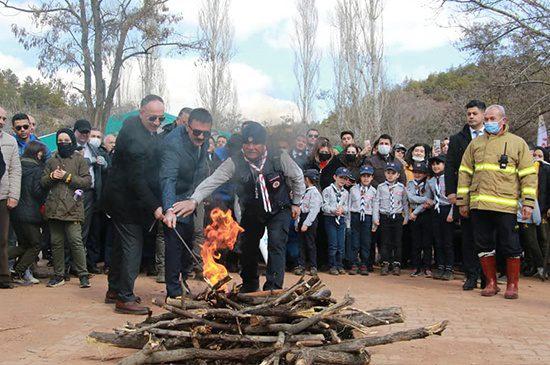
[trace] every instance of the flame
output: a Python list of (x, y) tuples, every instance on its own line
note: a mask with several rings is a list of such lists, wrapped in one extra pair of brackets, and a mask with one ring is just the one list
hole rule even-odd
[(204, 231), (205, 241), (201, 248), (201, 255), (203, 262), (203, 276), (208, 279), (212, 286), (224, 278), (228, 275), (227, 269), (222, 265), (214, 261), (220, 258), (219, 250), (226, 249), (232, 250), (239, 234), (245, 230), (233, 219), (231, 210), (224, 211), (218, 208), (214, 208), (210, 215), (212, 223), (207, 226)]

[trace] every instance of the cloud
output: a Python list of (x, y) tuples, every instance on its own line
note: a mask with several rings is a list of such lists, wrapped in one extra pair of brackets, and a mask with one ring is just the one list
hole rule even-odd
[(12, 56), (5, 54), (0, 54), (0, 63), (2, 69), (11, 69), (18, 77), (21, 80), (29, 76), (35, 79), (41, 77), (40, 73), (36, 67), (29, 66), (24, 63), (22, 59)]

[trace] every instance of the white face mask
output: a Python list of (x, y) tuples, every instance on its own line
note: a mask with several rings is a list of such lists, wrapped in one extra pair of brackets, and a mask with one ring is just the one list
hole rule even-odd
[(412, 156), (413, 161), (420, 162), (424, 161), (424, 157), (420, 156)]
[(389, 154), (391, 150), (391, 146), (387, 145), (379, 145), (378, 147), (378, 151), (381, 155), (385, 156)]
[(99, 148), (101, 144), (101, 139), (99, 138), (94, 137), (89, 139), (89, 144), (96, 148)]

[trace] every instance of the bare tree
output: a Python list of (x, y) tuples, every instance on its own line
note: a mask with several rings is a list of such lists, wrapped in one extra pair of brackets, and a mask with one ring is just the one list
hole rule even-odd
[(315, 0), (297, 0), (297, 10), (298, 14), (294, 21), (294, 35), (293, 39), (294, 59), (294, 73), (298, 87), (297, 103), (300, 114), (301, 123), (308, 123), (312, 121), (313, 117), (313, 101), (317, 91), (319, 67), (321, 52), (315, 47), (318, 23), (318, 12), (316, 6)]
[(352, 129), (357, 131), (360, 138), (377, 136), (380, 132), (382, 120), (384, 102), (383, 97), (383, 53), (382, 0), (338, 0), (334, 14), (333, 24), (337, 31), (337, 39), (333, 40), (332, 47), (333, 67), (335, 84), (333, 96), (337, 121), (340, 128)]
[(19, 42), (27, 49), (36, 48), (39, 52), (39, 60), (38, 67), (45, 76), (51, 76), (61, 69), (77, 72), (83, 78), (83, 85), (73, 87), (81, 94), (86, 106), (90, 119), (94, 125), (103, 129), (113, 106), (115, 95), (119, 85), (121, 70), (125, 63), (137, 57), (145, 55), (160, 47), (169, 47), (182, 51), (198, 46), (198, 42), (185, 40), (176, 33), (174, 27), (180, 19), (177, 15), (170, 14), (167, 4), (168, 0), (114, 0), (110, 1), (96, 0), (57, 0), (43, 1), (38, 5), (23, 7), (13, 5), (7, 0), (0, 0), (1, 6), (31, 14), (34, 26), (41, 31), (36, 33), (15, 24), (11, 27)]
[(237, 103), (229, 66), (234, 53), (233, 44), (233, 37), (234, 31), (230, 21), (229, 14), (230, 0), (203, 0), (203, 6), (199, 14), (199, 23), (201, 35), (205, 42), (205, 49), (199, 75), (199, 95), (202, 105), (209, 110), (215, 121), (222, 127), (226, 127), (226, 119), (229, 113), (236, 113)]

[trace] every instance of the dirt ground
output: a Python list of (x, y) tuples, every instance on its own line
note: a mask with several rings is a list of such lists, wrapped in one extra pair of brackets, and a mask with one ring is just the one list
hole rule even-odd
[[(433, 336), (426, 339), (371, 348), (372, 364), (484, 364), (550, 364), (550, 284), (530, 279), (520, 280), (520, 299), (513, 301), (505, 300), (502, 295), (490, 298), (481, 298), (478, 290), (467, 292), (461, 290), (461, 280), (446, 282), (423, 278), (411, 278), (406, 271), (402, 276), (381, 277), (373, 273), (369, 277), (354, 276), (332, 276), (320, 274), (338, 299), (348, 292), (357, 299), (356, 306), (364, 310), (389, 306), (402, 306), (406, 316), (406, 323), (375, 328), (378, 334), (430, 324), (446, 319), (451, 322), (441, 337)], [(59, 288), (46, 288), (44, 282), (34, 286), (0, 291), (0, 355), (0, 364), (112, 364), (135, 350), (120, 349), (87, 341), (87, 334), (93, 330), (108, 331), (129, 321), (139, 321), (140, 317), (115, 313), (112, 306), (103, 303), (107, 283), (105, 275), (96, 275), (91, 279), (92, 289), (80, 289), (76, 278)], [(143, 276), (138, 279), (135, 292), (150, 304), (152, 297), (164, 294), (164, 286), (155, 282), (153, 278)], [(292, 283), (298, 278), (288, 273), (286, 283)], [(191, 288), (197, 290), (201, 282), (191, 281)], [(235, 280), (239, 280), (237, 274), (232, 274)]]

